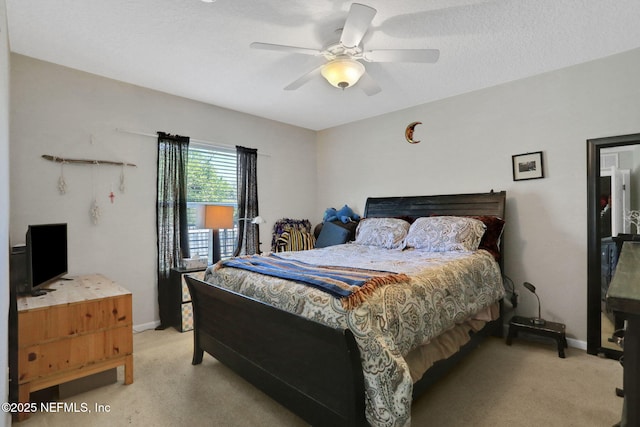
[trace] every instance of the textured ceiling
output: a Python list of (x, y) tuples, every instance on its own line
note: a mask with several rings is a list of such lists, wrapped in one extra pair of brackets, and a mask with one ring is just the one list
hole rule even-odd
[(436, 64), (394, 63), (365, 63), (368, 72), (383, 89), (376, 96), (367, 96), (356, 86), (343, 91), (332, 87), (319, 76), (295, 91), (284, 91), (284, 87), (323, 62), (319, 57), (249, 49), (250, 43), (256, 41), (321, 49), (336, 39), (335, 31), (342, 27), (351, 2), (331, 0), (300, 1), (288, 0), (256, 1), (217, 0), (211, 4), (196, 0), (7, 0), (10, 48), (13, 52), (129, 83), (314, 130), (319, 130), (603, 57), (640, 47), (640, 1), (636, 0), (440, 0), (362, 1), (378, 11), (362, 44), (366, 50), (440, 48), (440, 59)]

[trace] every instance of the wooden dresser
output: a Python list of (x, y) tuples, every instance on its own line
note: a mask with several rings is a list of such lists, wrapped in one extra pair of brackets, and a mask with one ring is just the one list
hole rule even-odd
[[(29, 393), (123, 365), (125, 372), (124, 384), (133, 383), (132, 293), (103, 276), (96, 274), (76, 277), (72, 280), (59, 280), (48, 286), (53, 291), (39, 297), (25, 296), (17, 298), (18, 324), (18, 401), (24, 403), (29, 402)], [(23, 413), (18, 415), (18, 420), (26, 418), (29, 414)]]

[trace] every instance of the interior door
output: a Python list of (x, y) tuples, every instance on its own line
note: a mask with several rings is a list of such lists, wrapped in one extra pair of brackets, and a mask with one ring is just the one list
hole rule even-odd
[(610, 190), (611, 198), (610, 202), (611, 216), (611, 235), (616, 236), (621, 233), (630, 233), (630, 223), (625, 218), (630, 208), (630, 170), (626, 169), (619, 169), (615, 165), (601, 171), (601, 176), (610, 177)]
[(624, 184), (621, 171), (617, 167), (613, 166), (611, 168), (611, 203), (612, 233), (612, 237), (624, 232)]

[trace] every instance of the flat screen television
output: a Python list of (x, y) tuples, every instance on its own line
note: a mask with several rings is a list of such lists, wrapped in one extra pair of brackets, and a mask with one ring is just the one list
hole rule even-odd
[(47, 292), (42, 287), (60, 278), (68, 272), (67, 235), (67, 223), (61, 223), (59, 224), (51, 224), (29, 225), (26, 237), (26, 269), (27, 283), (29, 290), (32, 295), (41, 295)]

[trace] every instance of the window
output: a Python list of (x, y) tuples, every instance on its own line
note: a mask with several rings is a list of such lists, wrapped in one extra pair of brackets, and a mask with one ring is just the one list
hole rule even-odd
[[(204, 205), (211, 204), (227, 205), (237, 207), (237, 187), (236, 154), (235, 149), (225, 149), (191, 142), (189, 149), (187, 173), (187, 216), (188, 220), (190, 252), (192, 257), (198, 256), (211, 258), (212, 248), (212, 231), (203, 227), (203, 219)], [(219, 234), (222, 258), (232, 256), (237, 234), (237, 227), (227, 230), (220, 230)]]

